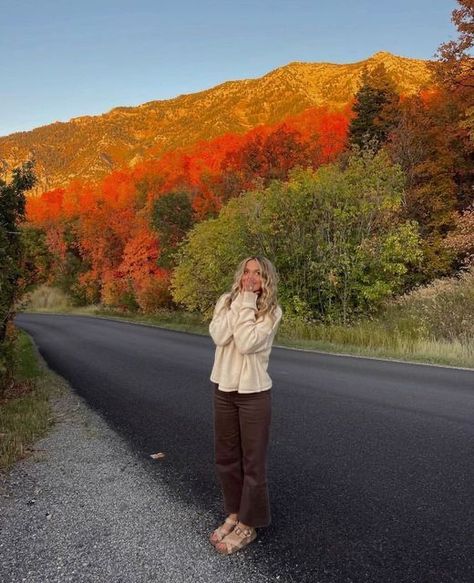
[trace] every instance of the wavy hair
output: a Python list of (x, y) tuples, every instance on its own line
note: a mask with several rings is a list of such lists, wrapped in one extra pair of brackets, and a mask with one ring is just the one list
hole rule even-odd
[(256, 260), (260, 267), (261, 285), (261, 293), (258, 294), (257, 303), (257, 317), (263, 316), (267, 313), (273, 315), (278, 305), (277, 300), (277, 286), (279, 278), (275, 268), (271, 262), (266, 257), (260, 256), (251, 256), (244, 259), (238, 266), (234, 276), (234, 281), (232, 285), (229, 297), (226, 300), (227, 307), (230, 308), (232, 301), (237, 297), (241, 290), (241, 282), (244, 271), (247, 264), (250, 260)]

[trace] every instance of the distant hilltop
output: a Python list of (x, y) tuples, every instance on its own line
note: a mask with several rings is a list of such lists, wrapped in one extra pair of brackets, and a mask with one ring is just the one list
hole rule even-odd
[(57, 122), (25, 132), (19, 132), (0, 138), (0, 163), (9, 170), (31, 156), (35, 158), (39, 181), (38, 192), (64, 185), (76, 178), (83, 180), (98, 180), (116, 168), (130, 166), (143, 159), (160, 156), (165, 152), (203, 140), (208, 140), (229, 132), (243, 133), (261, 124), (273, 124), (313, 106), (326, 106), (331, 109), (341, 109), (351, 100), (359, 88), (362, 71), (383, 64), (401, 94), (412, 94), (429, 84), (431, 79), (427, 61), (401, 57), (385, 52), (378, 52), (366, 60), (348, 64), (294, 62), (274, 70), (259, 78), (225, 82), (210, 89), (165, 100), (153, 101), (134, 107), (118, 107), (103, 115), (78, 117), (66, 122)]

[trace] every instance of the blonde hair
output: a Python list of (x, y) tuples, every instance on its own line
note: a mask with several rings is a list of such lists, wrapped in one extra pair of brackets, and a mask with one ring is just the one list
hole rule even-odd
[(247, 264), (250, 260), (255, 260), (259, 264), (261, 279), (261, 291), (258, 296), (257, 301), (257, 317), (263, 316), (267, 313), (273, 315), (278, 305), (277, 300), (277, 293), (278, 275), (274, 266), (266, 257), (260, 256), (251, 256), (244, 259), (238, 266), (234, 276), (234, 281), (232, 285), (229, 297), (226, 300), (226, 304), (229, 309), (233, 300), (237, 297), (241, 290), (240, 285), (245, 268)]

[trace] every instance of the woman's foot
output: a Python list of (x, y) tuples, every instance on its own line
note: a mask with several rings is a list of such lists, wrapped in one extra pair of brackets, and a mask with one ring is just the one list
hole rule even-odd
[(225, 520), (223, 524), (213, 531), (209, 538), (211, 543), (215, 545), (222, 541), (224, 537), (231, 533), (238, 522), (237, 514), (230, 514)]
[(255, 528), (243, 524), (240, 521), (237, 526), (219, 542), (215, 546), (217, 551), (222, 554), (231, 554), (239, 550), (244, 548), (254, 540), (257, 536)]

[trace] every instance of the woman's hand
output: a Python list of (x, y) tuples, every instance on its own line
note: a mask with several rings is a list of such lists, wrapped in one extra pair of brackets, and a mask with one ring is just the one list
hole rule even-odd
[(255, 286), (255, 282), (253, 278), (247, 277), (249, 278), (244, 278), (242, 282), (242, 291), (247, 291), (254, 292)]

